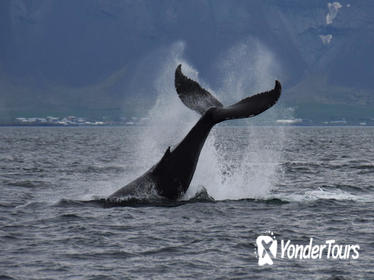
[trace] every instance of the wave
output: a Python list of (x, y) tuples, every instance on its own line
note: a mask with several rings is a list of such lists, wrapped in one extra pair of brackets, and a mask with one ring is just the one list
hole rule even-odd
[(316, 190), (310, 190), (303, 193), (272, 193), (264, 197), (231, 199), (223, 199), (217, 200), (210, 196), (207, 190), (203, 187), (197, 192), (191, 196), (186, 195), (178, 200), (171, 200), (158, 196), (139, 197), (133, 196), (124, 197), (120, 199), (94, 198), (89, 200), (78, 200), (62, 199), (53, 206), (62, 207), (100, 207), (104, 208), (121, 207), (175, 207), (193, 203), (210, 203), (235, 202), (240, 203), (244, 202), (265, 204), (272, 205), (279, 205), (291, 203), (327, 202), (342, 202), (346, 201), (357, 202), (373, 202), (374, 198), (368, 194), (354, 194), (348, 191), (337, 189), (329, 188), (329, 185), (324, 187), (320, 187)]
[(97, 198), (90, 200), (78, 200), (62, 199), (55, 204), (55, 206), (60, 207), (83, 207), (87, 206), (108, 208), (115, 207), (142, 207), (146, 206), (159, 207), (174, 207), (182, 205), (189, 203), (204, 202), (215, 202), (215, 200), (210, 196), (205, 188), (202, 188), (202, 190), (196, 193), (193, 197), (186, 199), (182, 197), (180, 200), (170, 200), (159, 196), (151, 195), (147, 197), (143, 196), (139, 197), (133, 196), (124, 197), (120, 199)]
[(47, 182), (39, 180), (16, 180), (14, 181), (6, 180), (3, 182), (7, 185), (17, 187), (28, 188), (32, 189), (33, 188), (46, 188), (51, 185), (47, 183)]

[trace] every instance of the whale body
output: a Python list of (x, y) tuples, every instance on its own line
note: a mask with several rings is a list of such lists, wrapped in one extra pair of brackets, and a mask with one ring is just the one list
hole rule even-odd
[(272, 90), (256, 94), (240, 101), (230, 106), (225, 107), (219, 100), (206, 90), (201, 87), (197, 82), (190, 79), (183, 74), (181, 68), (180, 64), (175, 71), (175, 87), (179, 97), (184, 104), (189, 108), (200, 114), (201, 117), (180, 143), (172, 150), (169, 146), (165, 153), (158, 163), (153, 166), (141, 176), (109, 196), (109, 200), (115, 200), (149, 191), (155, 190), (158, 195), (171, 200), (175, 200), (181, 197), (187, 190), (193, 177), (200, 154), (204, 144), (213, 126), (223, 121), (233, 119), (247, 118), (255, 116), (263, 112), (273, 106), (279, 99), (281, 92), (281, 85), (279, 81), (275, 81), (275, 85)]

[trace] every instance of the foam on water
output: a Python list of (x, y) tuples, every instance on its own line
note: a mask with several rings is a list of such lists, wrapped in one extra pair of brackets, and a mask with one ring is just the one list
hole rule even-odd
[(357, 195), (349, 192), (338, 189), (334, 190), (326, 190), (322, 188), (317, 188), (319, 189), (303, 192), (305, 193), (296, 193), (290, 194), (290, 193), (279, 195), (280, 194), (272, 196), (272, 198), (280, 199), (285, 201), (294, 202), (316, 201), (317, 200), (327, 200), (348, 201), (346, 200), (361, 202), (374, 202), (372, 195), (367, 195), (361, 194)]

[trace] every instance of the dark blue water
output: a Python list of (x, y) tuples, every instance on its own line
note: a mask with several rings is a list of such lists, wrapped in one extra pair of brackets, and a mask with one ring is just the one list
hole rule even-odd
[[(0, 279), (272, 279), (374, 279), (374, 135), (374, 127), (292, 127), (286, 128), (268, 127), (218, 127), (208, 141), (190, 191), (183, 200), (173, 203), (149, 201), (125, 203), (122, 207), (114, 207), (101, 200), (152, 165), (160, 154), (147, 157), (140, 140), (144, 135), (144, 127), (96, 128), (0, 128)], [(333, 238), (339, 244), (360, 244), (359, 259), (298, 259), (276, 258), (273, 265), (259, 266), (256, 254), (256, 237), (272, 230), (278, 242), (290, 240), (295, 244), (308, 244), (311, 237), (317, 245)]]

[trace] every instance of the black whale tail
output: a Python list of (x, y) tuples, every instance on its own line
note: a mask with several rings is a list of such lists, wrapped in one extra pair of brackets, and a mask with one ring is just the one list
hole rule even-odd
[(175, 74), (175, 85), (177, 93), (181, 100), (186, 106), (202, 115), (211, 108), (216, 107), (211, 113), (215, 123), (230, 119), (236, 119), (253, 117), (263, 112), (273, 106), (279, 99), (281, 92), (281, 85), (279, 81), (275, 81), (275, 85), (272, 90), (260, 93), (257, 94), (244, 99), (230, 106), (224, 107), (220, 101), (210, 93), (199, 85), (197, 82), (190, 79), (183, 74), (181, 70), (181, 65), (178, 65)]

